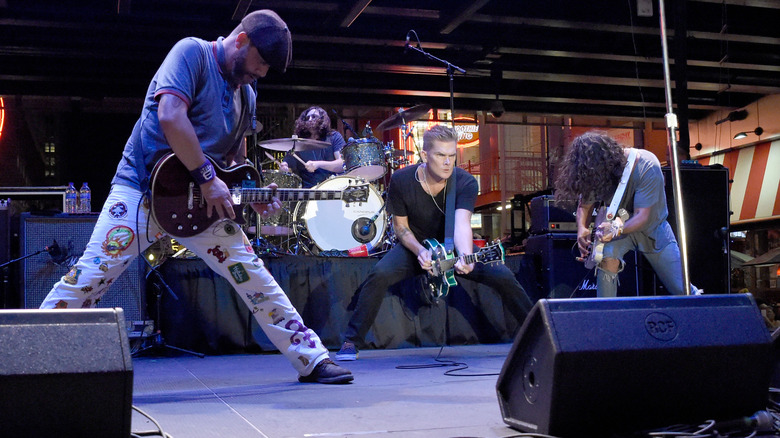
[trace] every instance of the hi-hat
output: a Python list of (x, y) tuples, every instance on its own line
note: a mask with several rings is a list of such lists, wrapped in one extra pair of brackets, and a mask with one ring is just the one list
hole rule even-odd
[(408, 109), (400, 111), (382, 122), (377, 126), (376, 131), (382, 131), (388, 129), (397, 128), (402, 126), (408, 122), (420, 119), (421, 117), (425, 115), (431, 110), (431, 106), (426, 104), (420, 104), (422, 105), (417, 105)]
[(299, 151), (322, 149), (330, 146), (330, 142), (316, 140), (305, 138), (299, 138), (296, 136), (289, 138), (282, 138), (263, 141), (258, 143), (261, 146), (266, 149), (285, 152), (290, 150)]

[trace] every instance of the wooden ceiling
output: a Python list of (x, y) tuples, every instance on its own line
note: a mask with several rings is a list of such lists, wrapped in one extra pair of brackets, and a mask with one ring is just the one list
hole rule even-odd
[[(424, 103), (448, 109), (450, 84), (444, 64), (404, 47), (407, 34), (413, 45), (466, 71), (453, 74), (454, 106), (459, 111), (488, 110), (498, 94), (506, 111), (549, 115), (587, 115), (655, 121), (666, 114), (658, 0), (558, 0), (538, 1), (516, 0), (329, 0), (315, 1), (275, 0), (0, 0), (0, 95), (119, 102), (140, 101), (155, 70), (174, 42), (188, 35), (211, 40), (228, 33), (249, 10), (274, 8), (288, 23), (294, 38), (294, 60), (286, 75), (271, 75), (260, 82), (260, 100), (267, 102), (373, 107), (409, 106)], [(699, 119), (716, 110), (732, 111), (780, 89), (780, 0), (672, 0), (665, 3), (671, 75), (677, 83), (672, 97), (681, 118)], [(138, 112), (138, 105), (128, 105), (127, 112)]]

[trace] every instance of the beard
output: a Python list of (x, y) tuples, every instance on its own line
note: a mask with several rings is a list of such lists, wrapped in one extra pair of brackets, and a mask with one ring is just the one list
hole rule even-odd
[(257, 79), (246, 71), (246, 53), (239, 53), (236, 58), (230, 73), (228, 81), (235, 87), (253, 82)]

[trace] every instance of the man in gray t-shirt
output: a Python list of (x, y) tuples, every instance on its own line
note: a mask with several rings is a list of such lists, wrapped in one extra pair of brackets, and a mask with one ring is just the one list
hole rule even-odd
[(627, 163), (630, 148), (624, 148), (606, 134), (591, 132), (574, 139), (563, 161), (556, 185), (556, 199), (579, 199), (577, 210), (578, 246), (583, 259), (589, 256), (592, 244), (603, 243), (601, 262), (597, 265), (597, 294), (601, 297), (613, 297), (617, 295), (617, 277), (624, 267), (623, 257), (630, 249), (642, 253), (671, 294), (680, 295), (684, 293), (679, 247), (671, 228), (666, 219), (668, 214), (663, 175), (658, 158), (647, 150), (636, 150), (636, 159), (619, 206), (628, 213), (628, 219), (624, 221), (619, 217), (596, 225), (594, 237), (589, 226), (594, 208), (599, 204), (609, 206)]

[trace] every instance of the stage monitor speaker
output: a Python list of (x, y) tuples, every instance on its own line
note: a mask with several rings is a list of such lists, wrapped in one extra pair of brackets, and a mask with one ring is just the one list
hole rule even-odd
[(600, 299), (539, 300), (518, 333), (497, 381), (497, 394), (504, 422), (519, 431), (566, 437), (605, 437), (613, 434), (659, 428), (680, 423), (697, 425), (708, 419), (727, 420), (747, 416), (766, 408), (770, 377), (772, 350), (771, 336), (751, 295), (735, 295), (641, 297)]
[[(20, 227), (20, 243), (22, 255), (31, 254), (51, 245), (55, 239), (59, 246), (72, 254), (80, 256), (88, 243), (97, 220), (98, 214), (84, 214), (76, 215), (60, 214), (52, 216), (34, 216), (26, 213), (21, 216)], [(100, 308), (121, 307), (128, 321), (140, 321), (145, 319), (145, 262), (139, 257), (130, 264), (127, 269), (113, 283), (98, 304)], [(68, 272), (68, 267), (55, 264), (47, 252), (22, 260), (21, 275), (22, 304), (24, 308), (38, 308), (58, 280)]]
[(64, 309), (60, 310), (0, 310), (0, 423), (0, 435), (10, 437), (29, 437), (50, 438), (68, 436), (112, 438), (126, 438), (130, 437), (133, 376), (131, 356), (122, 309)]

